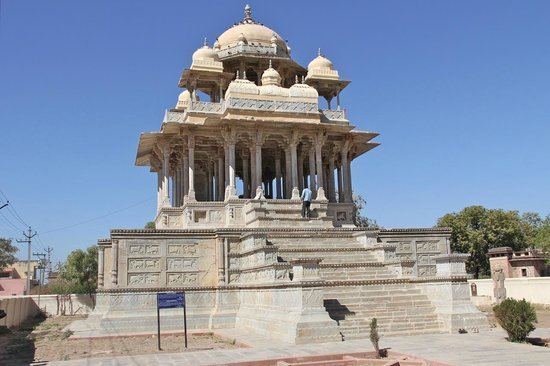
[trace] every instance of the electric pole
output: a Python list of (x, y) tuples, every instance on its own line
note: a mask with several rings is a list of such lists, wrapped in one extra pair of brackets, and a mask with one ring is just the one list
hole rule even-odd
[(39, 267), (37, 268), (41, 271), (38, 277), (39, 284), (38, 282), (38, 306), (40, 309), (40, 304), (41, 286), (43, 282), (43, 277), (45, 269), (45, 258), (46, 254), (42, 253), (33, 253), (33, 255), (37, 257), (39, 262)]
[(52, 251), (53, 253), (53, 247), (52, 249), (49, 245), (48, 248), (44, 250), (46, 253), (47, 254), (46, 265), (47, 270), (46, 270), (49, 280), (49, 276), (52, 271), (51, 256)]
[(33, 237), (37, 235), (37, 232), (32, 233), (32, 229), (29, 225), (28, 232), (28, 233), (23, 232), (23, 234), (26, 239), (22, 240), (17, 240), (18, 243), (27, 243), (28, 245), (27, 267), (27, 279), (26, 283), (27, 287), (26, 291), (26, 295), (30, 295), (30, 272), (31, 250), (31, 241)]

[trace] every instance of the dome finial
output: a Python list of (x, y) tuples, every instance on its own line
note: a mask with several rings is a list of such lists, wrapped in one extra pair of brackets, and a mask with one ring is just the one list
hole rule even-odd
[(321, 56), (322, 55), (321, 52), (321, 48), (318, 48), (317, 56)]
[(204, 37), (203, 46), (208, 46), (207, 37)]
[(269, 63), (269, 68), (272, 68), (272, 61), (270, 58)]
[(244, 16), (243, 23), (254, 23), (254, 21), (252, 17), (252, 9), (250, 5), (248, 4), (247, 3), (244, 9)]

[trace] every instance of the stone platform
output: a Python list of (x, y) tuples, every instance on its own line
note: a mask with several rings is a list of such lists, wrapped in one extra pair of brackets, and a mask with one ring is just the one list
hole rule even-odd
[[(103, 286), (98, 293), (96, 309), (86, 321), (74, 324), (71, 328), (75, 332), (93, 329), (107, 332), (153, 332), (156, 328), (156, 292), (161, 291), (185, 291), (188, 307), (188, 325), (190, 329), (242, 329), (281, 342), (296, 344), (348, 340), (368, 337), (370, 319), (377, 317), (380, 331), (383, 336), (449, 332), (455, 332), (459, 329), (482, 330), (489, 328), (485, 318), (470, 302), (463, 256), (442, 254), (447, 250), (448, 231), (437, 229), (385, 230), (364, 230), (353, 228), (279, 229), (275, 228), (226, 230), (113, 230), (111, 240), (99, 243), (112, 259), (111, 252), (115, 247), (118, 265), (109, 272), (104, 271)], [(179, 330), (183, 321), (182, 309), (162, 310), (161, 327), (165, 330)]]

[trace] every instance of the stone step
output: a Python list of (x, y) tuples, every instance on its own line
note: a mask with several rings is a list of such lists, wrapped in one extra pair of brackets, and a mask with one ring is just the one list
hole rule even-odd
[[(416, 329), (409, 329), (401, 331), (379, 331), (379, 334), (386, 336), (400, 336), (426, 334), (432, 334), (443, 333), (439, 327), (432, 327), (434, 328)], [(370, 334), (370, 328), (368, 331), (352, 334), (346, 334), (342, 332), (344, 340), (368, 339)]]
[(338, 294), (333, 292), (327, 291), (324, 295), (324, 299), (328, 300), (330, 299), (337, 300), (341, 303), (345, 302), (346, 303), (350, 302), (364, 304), (366, 305), (384, 303), (390, 303), (401, 302), (406, 300), (411, 301), (429, 301), (425, 295), (421, 294), (404, 294), (400, 293), (388, 295), (371, 296), (367, 296), (355, 293), (345, 294)]

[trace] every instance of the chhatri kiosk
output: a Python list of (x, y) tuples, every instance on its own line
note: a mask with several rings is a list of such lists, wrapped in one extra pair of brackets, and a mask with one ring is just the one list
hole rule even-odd
[[(135, 164), (149, 167), (158, 177), (158, 203), (154, 229), (112, 229), (110, 238), (99, 240), (97, 307), (87, 321), (73, 323), (74, 331), (93, 328), (102, 332), (153, 331), (156, 325), (155, 299), (158, 291), (186, 291), (190, 327), (198, 329), (237, 328), (289, 343), (317, 342), (368, 337), (370, 319), (377, 316), (382, 334), (404, 334), (434, 332), (454, 332), (461, 328), (487, 328), (485, 318), (470, 302), (463, 255), (450, 253), (448, 229), (369, 229), (354, 227), (351, 161), (377, 146), (376, 133), (356, 131), (341, 107), (339, 95), (350, 82), (341, 79), (333, 64), (320, 53), (304, 68), (291, 58), (290, 46), (276, 32), (255, 21), (248, 5), (243, 19), (219, 36), (211, 48), (206, 43), (193, 54), (190, 67), (184, 70), (178, 83), (183, 89), (174, 108), (166, 111), (160, 131), (141, 134)], [(313, 190), (312, 219), (301, 218), (300, 191), (307, 186)], [(176, 309), (163, 317), (162, 329), (180, 329), (181, 313)]]

